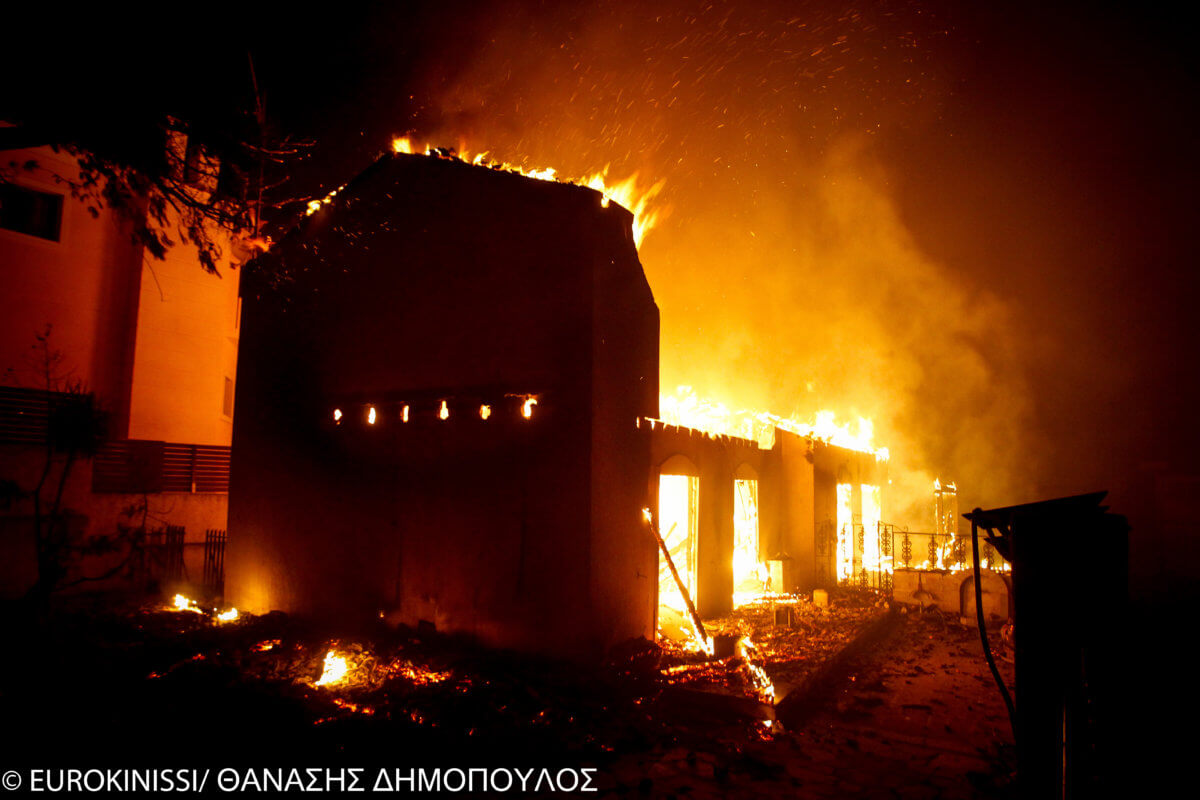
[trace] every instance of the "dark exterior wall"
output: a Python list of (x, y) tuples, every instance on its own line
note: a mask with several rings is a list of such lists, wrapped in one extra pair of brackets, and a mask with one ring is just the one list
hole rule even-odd
[[(597, 614), (594, 623), (605, 640), (620, 641), (635, 637), (654, 639), (657, 583), (657, 545), (647, 529), (641, 510), (650, 504), (645, 478), (651, 467), (650, 432), (637, 424), (648, 408), (657, 417), (659, 396), (659, 318), (648, 284), (638, 262), (632, 238), (611, 237), (615, 252), (598, 251), (594, 273), (592, 358), (593, 380), (591, 471), (592, 532), (591, 543), (591, 604)], [(654, 313), (629, 314), (629, 309), (648, 309)], [(631, 230), (622, 218), (622, 233)]]
[[(825, 536), (828, 540), (820, 556), (814, 556), (814, 582), (818, 584), (817, 588), (829, 588), (837, 583), (836, 550), (836, 535), (837, 507), (836, 486), (838, 482), (839, 459), (831, 457), (828, 446), (823, 446), (814, 450), (813, 461), (813, 513), (815, 535)], [(824, 564), (815, 564), (818, 558), (823, 559)]]
[[(587, 657), (628, 636), (649, 633), (651, 596), (653, 562), (636, 521), (646, 500), (643, 476), (649, 463), (649, 444), (633, 421), (657, 410), (657, 313), (629, 234), (630, 215), (616, 206), (603, 210), (596, 192), (426, 157), (388, 157), (347, 187), (338, 203), (310, 218), (307, 230), (282, 246), (289, 280), (286, 292), (246, 292), (230, 497), (229, 590), (232, 602), (255, 612), (274, 608), (342, 619), (364, 618), (381, 610), (395, 623), (433, 622), (441, 629), (469, 633), (492, 645)], [(513, 392), (539, 395), (532, 419), (523, 419)], [(362, 422), (363, 403), (378, 403), (379, 421), (372, 427)], [(450, 419), (436, 418), (443, 397), (450, 402)], [(494, 408), (489, 421), (477, 417), (482, 401)], [(412, 409), (408, 425), (398, 419), (402, 402)], [(347, 415), (336, 427), (329, 414), (336, 406)]]
[(777, 429), (775, 446), (772, 451), (772, 458), (776, 461), (779, 478), (778, 493), (781, 499), (780, 532), (781, 551), (788, 557), (783, 564), (783, 590), (789, 592), (807, 592), (814, 588), (815, 568), (815, 524), (816, 486), (812, 453), (813, 443), (809, 440)]

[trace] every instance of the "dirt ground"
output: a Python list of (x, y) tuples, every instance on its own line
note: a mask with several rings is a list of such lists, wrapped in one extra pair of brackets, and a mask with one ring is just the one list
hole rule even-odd
[[(622, 760), (613, 768), (614, 795), (667, 797), (920, 798), (936, 799), (1010, 797), (1011, 736), (1004, 704), (983, 659), (977, 629), (938, 616), (898, 615), (889, 635), (843, 667), (832, 679), (829, 693), (810, 706), (802, 725), (764, 740), (743, 744), (735, 757), (723, 756), (702, 748), (692, 752), (678, 748)], [(999, 667), (1011, 687), (1012, 665), (1000, 652)]]
[[(960, 798), (980, 796), (1004, 796), (1012, 760), (1012, 734), (1005, 705), (983, 657), (977, 629), (934, 616), (909, 615), (884, 645), (851, 664), (841, 687), (798, 734), (801, 751), (809, 756), (809, 765), (794, 764), (791, 773), (801, 779), (800, 795), (917, 798)], [(1013, 683), (1012, 662), (1001, 657), (997, 663), (1011, 691)], [(998, 644), (998, 631), (994, 630), (990, 639)]]

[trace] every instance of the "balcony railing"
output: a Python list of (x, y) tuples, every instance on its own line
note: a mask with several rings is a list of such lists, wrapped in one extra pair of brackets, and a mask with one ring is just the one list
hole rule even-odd
[(94, 458), (92, 491), (100, 493), (155, 493), (160, 492), (227, 493), (229, 484), (230, 448), (226, 446), (212, 446), (141, 440), (128, 440), (108, 443)]

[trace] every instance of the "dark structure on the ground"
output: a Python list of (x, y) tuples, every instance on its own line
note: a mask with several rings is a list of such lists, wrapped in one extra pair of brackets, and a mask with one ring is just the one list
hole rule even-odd
[(1033, 798), (1107, 796), (1107, 789), (1098, 782), (1124, 757), (1117, 728), (1119, 684), (1128, 678), (1118, 675), (1111, 628), (1120, 623), (1127, 598), (1128, 552), (1128, 525), (1124, 517), (1110, 513), (1101, 504), (1106, 492), (1089, 494), (990, 510), (977, 509), (964, 516), (989, 534), (988, 540), (1012, 564), (1016, 678), (1015, 729), (1021, 797)]
[(384, 156), (275, 248), (285, 290), (246, 291), (231, 483), (228, 601), (249, 611), (286, 610), (335, 619), (380, 614), (395, 622), (469, 633), (490, 644), (586, 658), (627, 637), (652, 636), (656, 548), (641, 518), (651, 464), (649, 432), (635, 420), (656, 415), (658, 398), (658, 313), (638, 260), (629, 213), (590, 190), (427, 156)]

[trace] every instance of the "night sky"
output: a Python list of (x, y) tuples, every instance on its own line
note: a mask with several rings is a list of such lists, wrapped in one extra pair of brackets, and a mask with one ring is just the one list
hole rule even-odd
[(663, 390), (686, 383), (729, 404), (808, 414), (819, 408), (874, 418), (879, 441), (891, 447), (897, 499), (924, 497), (933, 476), (960, 481), (966, 506), (992, 506), (1066, 493), (1128, 486), (1155, 470), (1192, 473), (1199, 443), (1192, 191), (1197, 177), (1195, 63), (1183, 19), (1163, 6), (1045, 8), (1036, 3), (608, 3), (328, 4), (313, 12), (275, 3), (170, 17), (30, 19), (16, 26), (27, 46), (7, 47), (3, 94), (20, 107), (54, 108), (63, 124), (111, 124), (131, 108), (226, 114), (250, 103), (247, 52), (252, 53), (274, 125), (317, 142), (294, 185), (314, 195), (338, 186), (388, 147), (392, 135), (492, 152), (506, 160), (580, 176), (608, 166), (612, 176), (665, 182), (660, 198), (666, 218), (646, 239), (640, 254), (663, 316)]

